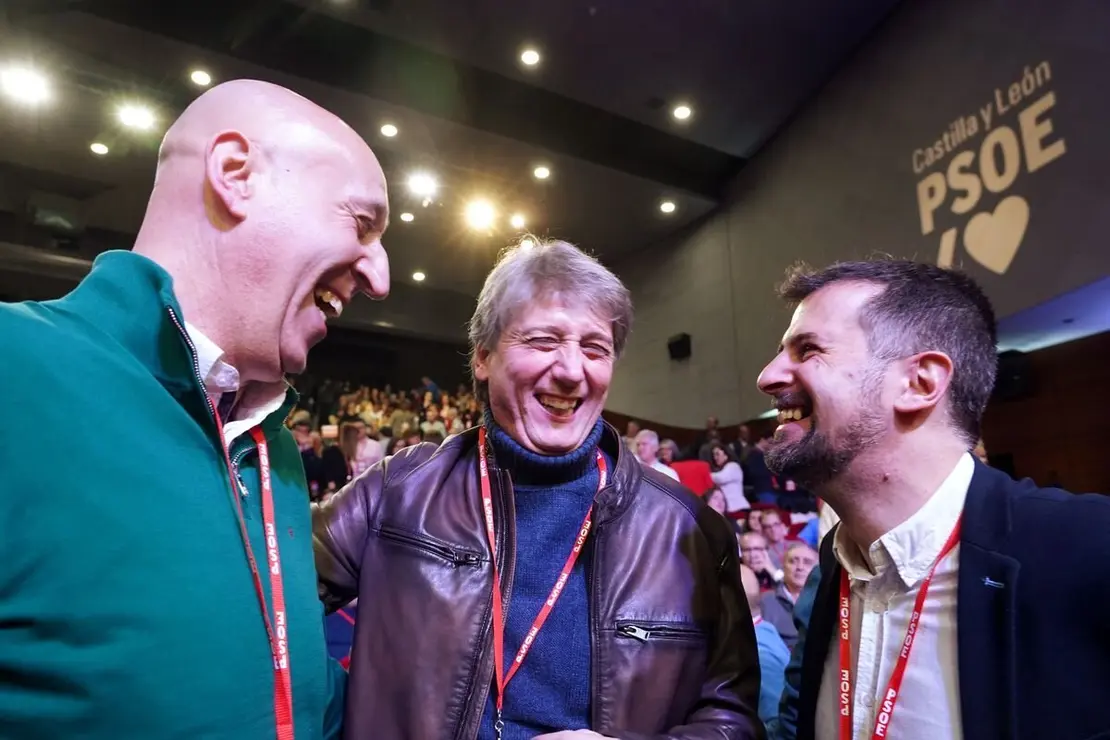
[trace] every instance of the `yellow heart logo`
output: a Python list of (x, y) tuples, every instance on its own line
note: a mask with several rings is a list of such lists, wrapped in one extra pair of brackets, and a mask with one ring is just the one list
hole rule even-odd
[(1027, 202), (1022, 196), (1008, 196), (999, 202), (993, 212), (978, 213), (970, 219), (964, 233), (964, 245), (970, 255), (983, 266), (1000, 275), (1005, 274), (1021, 245), (1029, 220), (1029, 207)]

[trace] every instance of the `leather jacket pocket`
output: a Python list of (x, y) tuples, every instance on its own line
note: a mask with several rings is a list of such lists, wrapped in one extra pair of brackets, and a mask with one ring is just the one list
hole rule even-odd
[(378, 531), (379, 537), (383, 540), (423, 553), (441, 560), (453, 567), (478, 567), (482, 560), (482, 555), (478, 552), (455, 546), (423, 533), (416, 533), (388, 524), (382, 524)]
[(692, 647), (705, 644), (708, 640), (708, 633), (695, 625), (684, 623), (656, 622), (637, 620), (619, 620), (616, 626), (616, 634), (618, 638), (626, 638), (644, 643), (665, 642), (679, 644), (688, 644)]

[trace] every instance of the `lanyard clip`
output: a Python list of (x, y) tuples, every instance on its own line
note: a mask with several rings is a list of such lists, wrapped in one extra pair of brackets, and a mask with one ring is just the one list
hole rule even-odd
[(494, 725), (496, 740), (502, 740), (504, 725), (502, 718), (502, 712), (500, 708), (496, 712), (496, 719)]

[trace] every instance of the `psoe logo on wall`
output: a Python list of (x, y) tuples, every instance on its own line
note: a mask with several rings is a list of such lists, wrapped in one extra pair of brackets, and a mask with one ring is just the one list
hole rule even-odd
[[(1020, 78), (1005, 88), (995, 88), (992, 99), (972, 113), (956, 119), (932, 145), (912, 151), (913, 173), (924, 176), (917, 182), (917, 198), (922, 235), (934, 234), (938, 214), (950, 211), (959, 222), (941, 233), (937, 263), (947, 268), (953, 264), (962, 225), (962, 243), (968, 254), (982, 266), (1000, 275), (1007, 273), (1021, 246), (1031, 218), (1030, 204), (1019, 191), (1027, 178), (1066, 153), (1065, 139), (1055, 134), (1052, 115), (1057, 95), (1051, 90), (1052, 70), (1048, 60), (1033, 67), (1026, 66)], [(1000, 196), (994, 204), (984, 203), (984, 192)], [(945, 170), (927, 172), (946, 164)]]

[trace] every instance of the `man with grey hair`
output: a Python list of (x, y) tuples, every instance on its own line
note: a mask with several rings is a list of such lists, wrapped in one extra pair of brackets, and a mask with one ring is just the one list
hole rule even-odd
[(677, 481), (679, 480), (677, 472), (673, 469), (659, 460), (658, 455), (660, 444), (658, 434), (652, 430), (642, 430), (635, 437), (635, 448), (636, 456), (643, 465), (659, 472)]
[(629, 293), (614, 274), (570, 243), (537, 241), (507, 251), (487, 278), (470, 323), (471, 363), (477, 395), (485, 405), (483, 423), (439, 446), (417, 445), (376, 465), (313, 512), (321, 597), (332, 610), (362, 593), (352, 656), (345, 729), (351, 737), (462, 737), (486, 740), (546, 738), (760, 738), (757, 710), (759, 671), (752, 621), (740, 586), (735, 542), (725, 522), (676, 482), (645, 472), (614, 429), (601, 419), (615, 363), (624, 348), (633, 318)]

